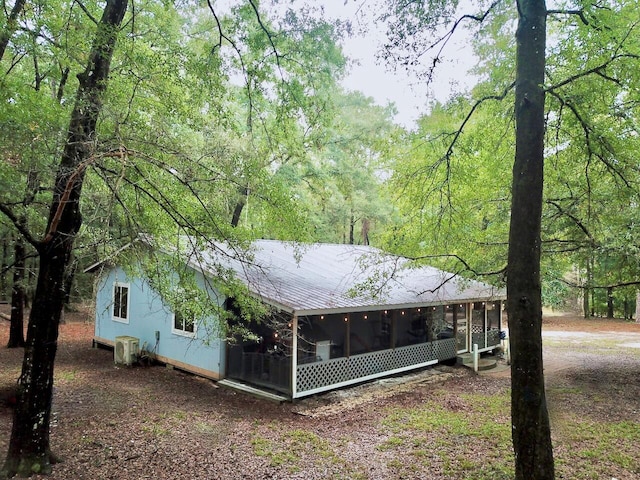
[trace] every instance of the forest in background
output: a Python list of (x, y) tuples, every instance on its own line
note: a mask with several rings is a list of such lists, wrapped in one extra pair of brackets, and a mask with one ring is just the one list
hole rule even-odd
[[(2, 65), (0, 199), (3, 233), (2, 294), (11, 293), (12, 313), (21, 313), (33, 285), (31, 269), (37, 272), (12, 440), (4, 472), (12, 473), (49, 467), (48, 427), (58, 326), (63, 305), (75, 291), (85, 296), (77, 271), (99, 259), (108, 257), (143, 234), (166, 252), (179, 236), (200, 244), (222, 239), (240, 251), (254, 238), (370, 244), (458, 274), (507, 285), (513, 366), (512, 408), (517, 479), (534, 467), (533, 479), (554, 477), (544, 395), (539, 328), (542, 305), (563, 307), (581, 297), (584, 315), (630, 316), (637, 287), (637, 198), (638, 14), (632, 1), (575, 1), (549, 5), (541, 0), (460, 2), (452, 1), (389, 2), (361, 13), (389, 26), (380, 57), (391, 66), (412, 70), (419, 80), (428, 83), (451, 36), (468, 28), (478, 61), (475, 87), (431, 108), (411, 131), (393, 124), (393, 106), (381, 107), (360, 93), (343, 91), (339, 81), (349, 65), (338, 42), (351, 31), (349, 22), (329, 21), (295, 2), (240, 2), (223, 13), (214, 2), (185, 1), (29, 2), (5, 2), (0, 44)], [(527, 412), (532, 400), (520, 387), (531, 384), (539, 423)], [(242, 298), (241, 286), (231, 282), (224, 295)]]
[[(123, 26), (96, 135), (96, 150), (88, 163), (82, 203), (83, 224), (74, 251), (69, 293), (79, 300), (92, 296), (91, 279), (81, 276), (82, 268), (106, 257), (142, 232), (162, 238), (185, 234), (217, 239), (273, 238), (307, 242), (366, 243), (468, 276), (480, 276), (499, 285), (504, 279), (510, 204), (510, 163), (514, 149), (513, 128), (514, 13), (507, 4), (493, 10), (490, 22), (468, 22), (459, 28), (477, 29), (473, 46), (479, 62), (474, 71), (480, 80), (473, 89), (431, 106), (412, 131), (393, 123), (394, 105), (380, 106), (359, 92), (345, 91), (339, 83), (350, 63), (339, 46), (352, 34), (349, 21), (329, 23), (320, 12), (262, 4), (258, 22), (252, 3), (240, 3), (222, 16), (215, 16), (203, 2), (146, 2), (135, 5), (135, 15)], [(585, 310), (586, 315), (632, 317), (637, 289), (637, 105), (635, 12), (630, 2), (617, 2), (608, 10), (598, 3), (578, 14), (550, 22), (548, 78), (564, 80), (547, 92), (546, 176), (543, 233), (543, 300), (547, 308)], [(4, 56), (0, 110), (2, 206), (1, 239), (0, 300), (9, 301), (14, 283), (23, 285), (28, 299), (35, 289), (37, 257), (16, 227), (16, 217), (30, 232), (44, 227), (52, 192), (52, 180), (65, 137), (66, 124), (99, 8), (90, 2), (26, 3)], [(411, 52), (399, 36), (388, 40), (384, 61), (396, 66), (408, 64)], [(413, 63), (408, 73), (427, 83), (430, 71)], [(443, 42), (422, 45), (424, 58), (435, 53)], [(428, 41), (413, 36), (414, 47)]]

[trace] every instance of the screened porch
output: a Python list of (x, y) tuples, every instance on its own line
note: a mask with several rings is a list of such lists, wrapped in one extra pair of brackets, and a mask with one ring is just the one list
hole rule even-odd
[(292, 316), (284, 321), (272, 322), (269, 330), (263, 325), (259, 341), (231, 347), (228, 359), (228, 376), (281, 392), (297, 398), (372, 379), (430, 365), (456, 358), (457, 354), (470, 351), (474, 342), (482, 352), (500, 345), (501, 301), (467, 303), (344, 313)]

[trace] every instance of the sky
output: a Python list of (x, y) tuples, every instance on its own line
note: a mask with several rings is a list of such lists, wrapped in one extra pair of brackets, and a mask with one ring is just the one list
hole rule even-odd
[[(353, 62), (342, 84), (348, 90), (359, 91), (373, 98), (378, 105), (385, 106), (390, 102), (395, 105), (398, 112), (394, 121), (407, 128), (413, 129), (419, 117), (428, 113), (429, 109), (428, 105), (435, 100), (444, 102), (451, 96), (455, 89), (465, 89), (471, 87), (475, 80), (466, 72), (475, 62), (471, 51), (461, 31), (449, 43), (437, 68), (434, 81), (430, 85), (402, 68), (395, 72), (376, 58), (386, 34), (383, 25), (363, 24), (363, 17), (371, 17), (371, 15), (356, 15), (359, 9), (373, 8), (377, 2), (373, 0), (288, 0), (280, 2), (283, 7), (292, 6), (300, 8), (306, 5), (314, 9), (322, 8), (326, 20), (338, 19), (351, 22), (353, 26), (353, 35), (344, 39), (342, 43), (343, 51)], [(216, 0), (216, 7), (226, 10), (231, 5), (242, 0)]]
[(376, 103), (383, 105), (393, 101), (398, 111), (395, 121), (408, 128), (414, 127), (417, 119), (428, 112), (428, 104), (434, 100), (445, 102), (456, 89), (467, 88), (473, 84), (473, 77), (466, 72), (474, 65), (474, 59), (464, 37), (460, 35), (448, 45), (444, 53), (444, 61), (438, 65), (434, 81), (431, 85), (427, 85), (415, 75), (403, 69), (394, 72), (387, 66), (383, 65), (381, 60), (377, 60), (376, 56), (385, 37), (384, 26), (365, 25), (367, 33), (357, 33), (361, 28), (356, 13), (364, 0), (313, 0), (314, 5), (322, 4), (328, 19), (350, 20), (355, 27), (353, 36), (344, 40), (343, 49), (347, 56), (358, 62), (351, 70), (343, 82), (344, 87), (350, 90), (358, 90), (375, 99)]

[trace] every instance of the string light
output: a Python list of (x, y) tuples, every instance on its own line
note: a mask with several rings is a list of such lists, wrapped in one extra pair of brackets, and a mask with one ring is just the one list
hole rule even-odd
[(368, 318), (368, 317), (366, 314), (363, 316), (364, 320), (367, 320)]

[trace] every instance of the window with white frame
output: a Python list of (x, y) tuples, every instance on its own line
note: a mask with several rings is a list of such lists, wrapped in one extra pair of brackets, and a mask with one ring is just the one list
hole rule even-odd
[(195, 337), (196, 333), (196, 324), (195, 319), (188, 317), (184, 315), (179, 312), (175, 312), (173, 318), (172, 333), (179, 335), (190, 337)]
[(113, 291), (113, 320), (125, 323), (129, 323), (129, 284), (117, 282), (115, 281)]

